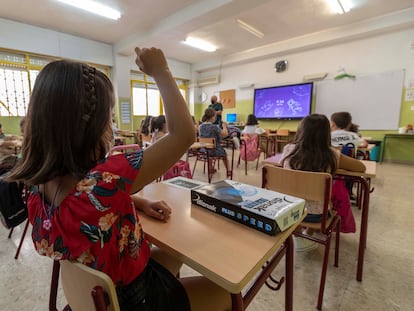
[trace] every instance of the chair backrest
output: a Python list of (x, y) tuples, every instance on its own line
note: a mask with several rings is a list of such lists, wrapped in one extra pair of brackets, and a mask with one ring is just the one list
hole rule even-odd
[[(68, 260), (63, 260), (60, 262), (61, 270), (61, 281), (64, 293), (71, 310), (76, 311), (90, 310), (103, 311), (118, 311), (120, 310), (115, 287), (110, 277), (104, 273), (77, 262), (73, 262)], [(106, 293), (107, 297), (106, 299), (109, 303), (106, 308), (98, 307), (94, 300), (92, 294), (94, 290), (98, 290), (98, 296), (101, 289)]]
[(213, 144), (215, 147), (215, 138), (209, 137), (198, 137), (198, 141), (202, 143), (206, 143)]
[(276, 133), (278, 137), (279, 136), (289, 136), (290, 134), (288, 129), (278, 129)]
[(323, 213), (321, 225), (321, 229), (324, 233), (328, 213), (328, 209), (330, 201), (332, 182), (332, 177), (330, 174), (321, 172), (312, 172), (288, 169), (270, 165), (264, 165), (262, 173), (262, 188), (264, 188), (304, 199), (308, 202), (317, 202), (323, 206)]

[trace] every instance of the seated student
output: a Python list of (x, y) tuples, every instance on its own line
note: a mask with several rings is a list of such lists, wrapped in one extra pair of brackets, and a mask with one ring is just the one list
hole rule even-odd
[(354, 126), (355, 126), (352, 122), (352, 118), (349, 112), (336, 112), (331, 115), (331, 140), (332, 146), (339, 148), (343, 146), (353, 146), (354, 148), (361, 147), (365, 147), (369, 144), (364, 139), (360, 138), (358, 134), (350, 130)]
[(151, 143), (151, 121), (153, 117), (149, 115), (145, 117), (141, 122), (140, 130), (139, 130), (141, 141), (142, 147), (145, 147)]
[(151, 140), (151, 144), (155, 143), (158, 140), (167, 134), (168, 130), (167, 128), (166, 119), (164, 115), (160, 115), (160, 116), (153, 118), (151, 122), (151, 136), (152, 136)]
[(226, 122), (222, 122), (222, 128), (219, 127), (219, 125), (214, 123), (216, 119), (216, 111), (211, 108), (207, 108), (204, 113), (202, 119), (202, 123), (199, 127), (199, 138), (214, 138), (216, 146), (215, 147), (215, 152), (214, 156), (218, 156), (223, 157), (223, 161), (227, 172), (227, 177), (231, 177), (231, 171), (229, 170), (229, 166), (226, 151), (220, 143), (223, 137), (228, 136), (228, 130)]
[[(281, 163), (284, 168), (307, 171), (320, 172), (326, 172), (333, 174), (337, 168), (345, 169), (350, 171), (365, 172), (365, 165), (360, 161), (342, 154), (336, 149), (331, 146), (330, 127), (329, 121), (324, 115), (318, 114), (313, 114), (304, 118), (299, 124), (294, 141), (284, 147), (281, 159)], [(306, 202), (306, 206), (308, 214), (304, 220), (308, 222), (320, 222), (322, 217), (323, 207), (319, 203)], [(344, 214), (348, 214), (351, 212), (349, 203), (349, 211), (340, 211)], [(310, 243), (307, 239), (305, 243)]]
[(246, 124), (243, 130), (242, 129), (242, 134), (262, 134), (266, 132), (266, 130), (258, 126), (258, 124), (259, 124), (255, 115), (253, 114), (249, 114), (247, 120)]
[(0, 166), (1, 172), (7, 171), (12, 168), (15, 164), (17, 160), (18, 156), (17, 152), (21, 144), (22, 137), (14, 135), (8, 135), (4, 134), (1, 124), (0, 125)]
[[(107, 156), (113, 136), (111, 114), (115, 101), (113, 85), (104, 73), (84, 63), (62, 60), (50, 62), (40, 72), (35, 82), (28, 109), (22, 157), (10, 175), (8, 181), (20, 181), (36, 187), (29, 193), (28, 205), (29, 219), (33, 226), (33, 242), (38, 253), (56, 260), (73, 260), (104, 272), (110, 277), (115, 285), (121, 310), (182, 311), (231, 310), (231, 295), (204, 277), (200, 276), (178, 279), (176, 276), (181, 263), (178, 259), (166, 254), (160, 259), (150, 246), (139, 218), (140, 212), (165, 222), (175, 215), (165, 201), (150, 201), (140, 196), (137, 192), (160, 176), (177, 161), (195, 140), (190, 113), (172, 75), (163, 52), (155, 48), (135, 48), (136, 64), (140, 70), (154, 79), (162, 95), (164, 110), (168, 119), (169, 133), (147, 149), (120, 154)], [(72, 135), (77, 132), (88, 135)]]

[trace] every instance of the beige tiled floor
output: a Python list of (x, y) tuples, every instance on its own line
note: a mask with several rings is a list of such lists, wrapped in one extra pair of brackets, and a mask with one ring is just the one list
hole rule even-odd
[[(414, 311), (414, 232), (412, 223), (414, 218), (414, 188), (413, 184), (414, 166), (384, 163), (377, 167), (377, 178), (373, 180), (374, 191), (371, 196), (367, 246), (364, 269), (363, 282), (357, 282), (355, 276), (359, 231), (355, 234), (342, 234), (341, 239), (339, 268), (334, 268), (332, 255), (328, 272), (323, 306), (323, 310), (348, 311), (360, 310), (393, 311)], [(8, 230), (0, 226), (0, 299), (0, 310), (17, 311), (35, 310), (40, 311), (48, 311), (48, 301), (51, 267), (50, 259), (39, 256), (34, 252), (29, 233), (24, 243), (20, 256), (16, 261), (13, 257), (23, 226), (16, 229), (11, 240), (7, 239)], [(316, 250), (308, 253), (295, 253), (294, 310), (300, 311), (315, 310), (321, 268), (322, 246)], [(284, 310), (284, 287), (276, 293), (264, 286), (247, 310), (252, 311)], [(250, 163), (247, 177), (242, 167), (235, 169), (234, 179), (254, 185), (261, 186), (261, 170), (256, 171), (254, 163)], [(202, 164), (199, 163), (194, 178), (207, 181), (207, 176), (202, 173)], [(213, 176), (213, 181), (226, 177), (222, 163), (219, 172)], [(279, 279), (283, 274), (284, 268), (282, 263), (272, 274)], [(61, 310), (65, 302), (62, 292), (60, 290), (58, 304)], [(183, 276), (195, 273), (190, 268), (184, 267), (182, 272)], [(360, 211), (354, 207), (354, 215), (359, 226)]]

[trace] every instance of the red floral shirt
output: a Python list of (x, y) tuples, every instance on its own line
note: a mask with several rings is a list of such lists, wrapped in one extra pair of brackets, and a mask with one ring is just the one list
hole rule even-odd
[(51, 257), (56, 260), (62, 259), (77, 260), (91, 267), (102, 271), (109, 275), (115, 284), (124, 285), (128, 284), (142, 272), (149, 259), (150, 251), (132, 201), (130, 195), (132, 183), (139, 171), (142, 159), (142, 151), (116, 155), (106, 158), (88, 173), (67, 196), (60, 205), (52, 210), (49, 226), (47, 221), (50, 208), (48, 203), (43, 200), (43, 195), (36, 189), (31, 193), (28, 202), (29, 219), (33, 226), (32, 236), (36, 249), (39, 254)]

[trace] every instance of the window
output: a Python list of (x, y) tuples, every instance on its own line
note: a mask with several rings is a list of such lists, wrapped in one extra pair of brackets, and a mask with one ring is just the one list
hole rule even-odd
[[(26, 114), (31, 92), (33, 88), (35, 81), (41, 69), (47, 64), (56, 58), (28, 54), (23, 52), (19, 52), (0, 49), (0, 116), (25, 116)], [(107, 67), (97, 65), (93, 65), (98, 69), (109, 75), (109, 68)]]
[[(133, 115), (138, 116), (143, 116), (148, 115), (157, 116), (163, 113), (161, 96), (157, 86), (155, 82), (151, 77), (139, 72), (133, 72), (132, 75), (132, 82), (131, 80), (132, 90)], [(176, 79), (176, 81), (184, 98), (186, 98), (186, 83), (184, 80)]]

